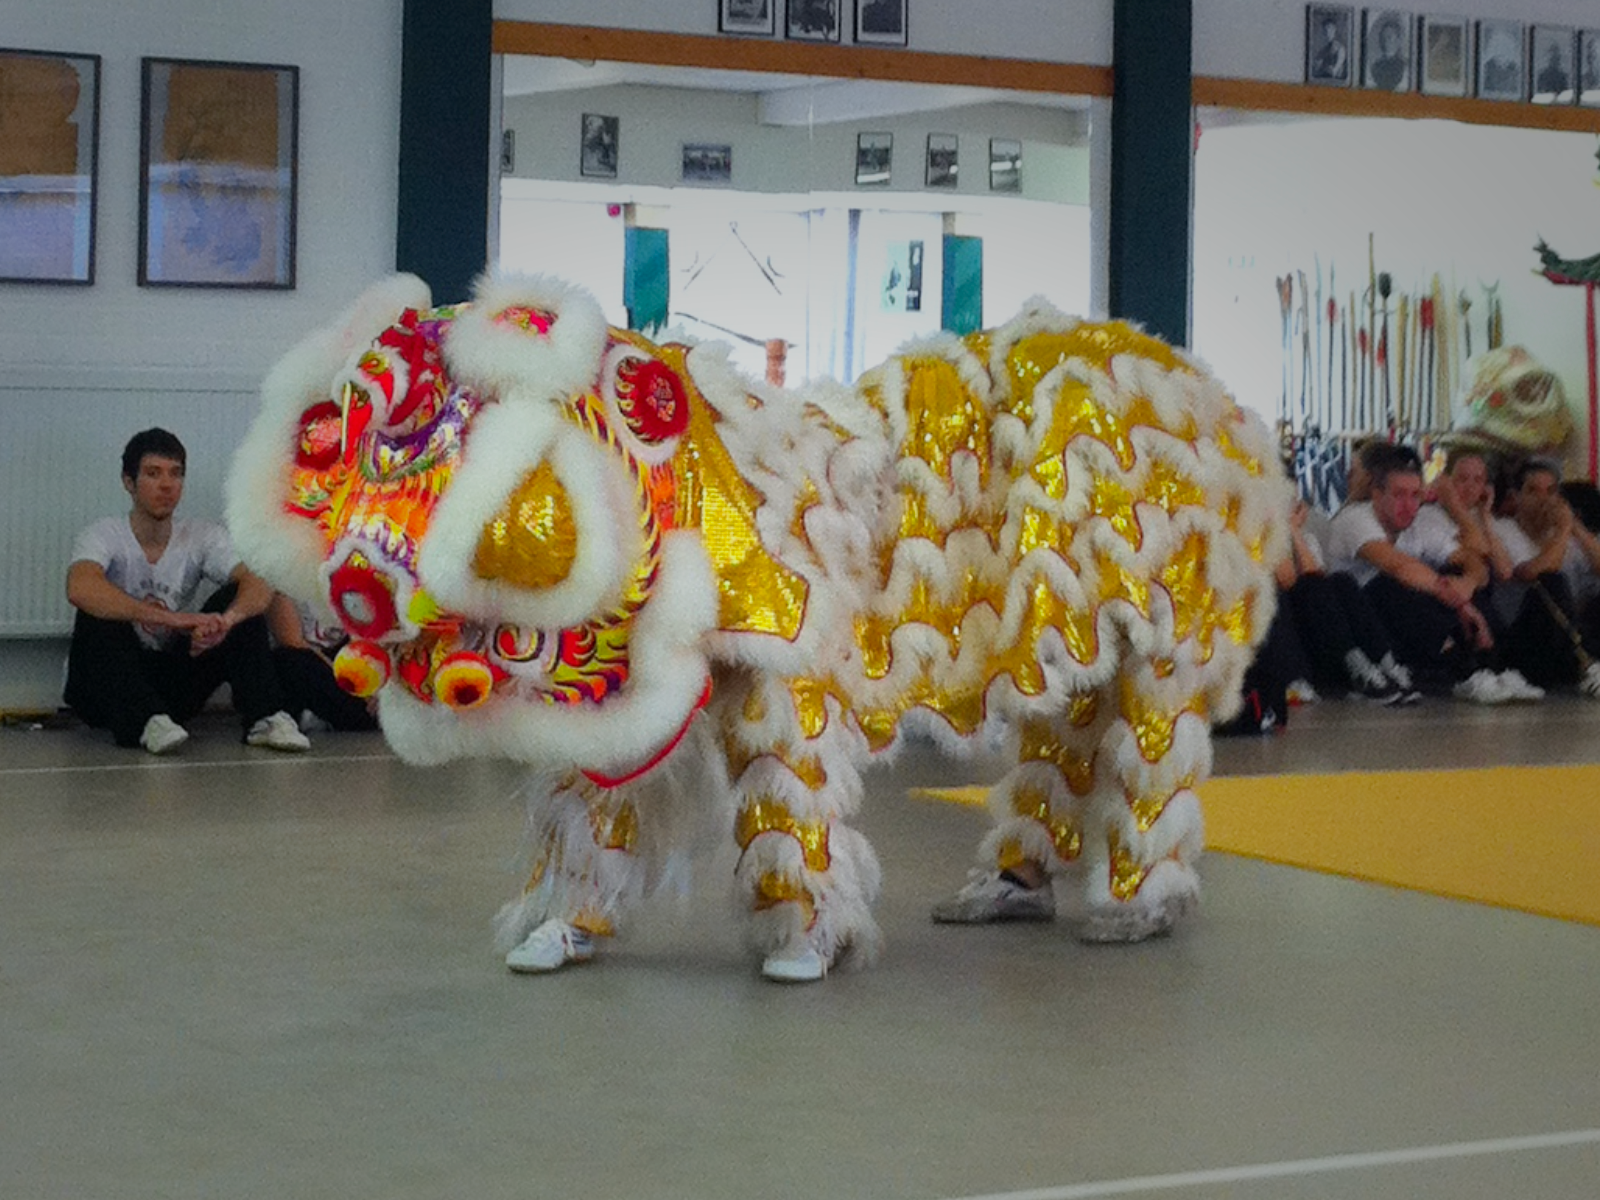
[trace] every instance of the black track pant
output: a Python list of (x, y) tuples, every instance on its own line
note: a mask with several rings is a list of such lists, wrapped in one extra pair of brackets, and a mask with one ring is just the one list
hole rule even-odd
[[(1537, 583), (1529, 586), (1515, 618), (1502, 635), (1506, 663), (1520, 671), (1533, 683), (1544, 688), (1574, 684), (1581, 676), (1582, 664), (1572, 637), (1577, 635), (1586, 654), (1600, 659), (1600, 643), (1593, 604), (1584, 609), (1578, 607), (1566, 577), (1557, 571), (1541, 575)], [(1552, 604), (1560, 613), (1560, 620), (1552, 609)]]
[(296, 715), (308, 709), (337, 731), (364, 731), (377, 729), (377, 722), (368, 709), (367, 702), (344, 691), (335, 681), (330, 664), (313, 649), (280, 647), (272, 650), (272, 659), (288, 699), (288, 710)]
[(1312, 669), (1311, 680), (1323, 686), (1343, 686), (1350, 680), (1347, 656), (1352, 649), (1360, 649), (1374, 664), (1394, 651), (1388, 632), (1361, 588), (1351, 575), (1343, 573), (1302, 575), (1283, 595), (1293, 617), (1294, 626)]

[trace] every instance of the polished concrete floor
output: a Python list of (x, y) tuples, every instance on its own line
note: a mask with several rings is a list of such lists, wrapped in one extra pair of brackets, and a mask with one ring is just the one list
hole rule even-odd
[[(1083, 948), (1050, 927), (951, 929), (928, 923), (927, 906), (962, 878), (983, 817), (973, 810), (906, 798), (907, 784), (970, 782), (980, 771), (914, 755), (874, 779), (864, 826), (884, 859), (886, 955), (877, 968), (797, 989), (761, 983), (722, 923), (718, 881), (644, 915), (597, 964), (545, 979), (510, 976), (488, 949), (488, 918), (513, 889), (521, 819), (511, 768), (414, 771), (394, 762), (376, 736), (324, 736), (304, 759), (244, 749), (217, 723), (170, 761), (129, 754), (86, 732), (0, 730), (0, 1196), (23, 1200), (696, 1198), (906, 1198), (1162, 1196), (1254, 1200), (1591, 1200), (1600, 1193), (1600, 930), (1217, 855), (1205, 859), (1206, 901), (1199, 917), (1167, 941), (1128, 948)], [(1339, 703), (1300, 712), (1282, 737), (1219, 744), (1218, 770), (1236, 773), (1600, 760), (1600, 707), (1572, 701), (1490, 712), (1442, 702), (1395, 714)]]

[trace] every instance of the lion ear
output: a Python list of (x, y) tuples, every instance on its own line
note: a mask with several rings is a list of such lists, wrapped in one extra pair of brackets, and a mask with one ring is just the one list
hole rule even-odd
[(444, 337), (444, 357), (453, 378), (486, 398), (513, 402), (520, 399), (561, 401), (592, 390), (609, 331), (599, 304), (584, 289), (548, 276), (485, 276), (477, 282), (473, 303), (461, 310)]

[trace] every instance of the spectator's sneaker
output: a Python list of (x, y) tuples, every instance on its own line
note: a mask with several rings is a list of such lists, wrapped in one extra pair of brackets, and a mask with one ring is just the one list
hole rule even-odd
[(1029, 888), (1009, 878), (999, 871), (974, 870), (969, 872), (969, 882), (951, 897), (936, 904), (932, 910), (932, 920), (940, 923), (979, 924), (1012, 921), (1045, 921), (1055, 919), (1054, 891), (1048, 882), (1037, 888)]
[(172, 720), (168, 714), (155, 714), (147, 720), (140, 738), (140, 745), (152, 755), (164, 755), (175, 751), (189, 739), (189, 734), (186, 729)]
[(1479, 669), (1466, 679), (1456, 684), (1452, 694), (1458, 699), (1478, 704), (1490, 705), (1505, 703), (1510, 699), (1506, 692), (1499, 676), (1488, 669)]
[(1376, 666), (1396, 685), (1402, 694), (1399, 703), (1407, 705), (1419, 703), (1423, 698), (1423, 693), (1415, 684), (1414, 677), (1409, 667), (1396, 661), (1391, 653), (1385, 653)]
[(510, 970), (520, 973), (545, 973), (557, 970), (568, 963), (589, 961), (595, 954), (594, 939), (591, 935), (558, 918), (551, 918), (536, 928), (516, 947), (507, 954), (505, 961)]
[(1593, 699), (1600, 699), (1600, 662), (1592, 662), (1584, 671), (1579, 681), (1579, 689), (1582, 694)]
[(297, 725), (301, 732), (305, 734), (333, 732), (333, 727), (309, 708), (303, 710), (298, 719)]
[(247, 732), (244, 740), (247, 745), (287, 752), (302, 752), (310, 749), (310, 741), (300, 730), (293, 718), (282, 710), (256, 721)]
[(1499, 681), (1501, 690), (1507, 702), (1533, 702), (1542, 701), (1546, 695), (1545, 690), (1532, 684), (1516, 669), (1507, 669), (1499, 673)]
[(1306, 705), (1318, 703), (1320, 698), (1311, 683), (1304, 679), (1297, 679), (1286, 686), (1286, 698), (1291, 705)]
[(1351, 678), (1352, 688), (1349, 694), (1351, 699), (1364, 700), (1384, 706), (1393, 706), (1405, 702), (1405, 694), (1388, 676), (1362, 655), (1359, 662), (1351, 662), (1348, 667)]

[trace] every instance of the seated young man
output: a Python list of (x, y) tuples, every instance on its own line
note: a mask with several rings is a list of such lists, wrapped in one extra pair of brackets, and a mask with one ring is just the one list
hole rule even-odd
[[(187, 452), (176, 436), (161, 428), (135, 434), (122, 453), (122, 482), (132, 501), (128, 516), (108, 517), (85, 528), (76, 539), (67, 576), (67, 598), (77, 610), (64, 699), (88, 725), (109, 729), (119, 747), (141, 746), (154, 755), (172, 752), (189, 738), (182, 723), (194, 716), (223, 682), (229, 683), (247, 744), (285, 751), (304, 751), (310, 744), (285, 711), (282, 691), (271, 663), (263, 614), (274, 591), (239, 562), (221, 525), (174, 516), (183, 492)], [(208, 584), (219, 588), (202, 607), (199, 602)]]
[(1495, 598), (1500, 615), (1507, 625), (1503, 640), (1508, 658), (1534, 682), (1548, 687), (1577, 684), (1585, 694), (1600, 699), (1600, 694), (1600, 591), (1600, 540), (1578, 519), (1562, 494), (1556, 466), (1536, 460), (1522, 464), (1513, 477), (1516, 516), (1497, 519), (1496, 530), (1511, 563), (1504, 582), (1496, 585)]
[(1494, 642), (1489, 624), (1473, 598), (1489, 580), (1484, 556), (1461, 544), (1459, 536), (1435, 520), (1413, 530), (1422, 502), (1421, 468), (1414, 451), (1394, 445), (1371, 462), (1371, 500), (1344, 507), (1330, 526), (1329, 562), (1354, 577), (1388, 629), (1398, 659), (1418, 673), (1455, 681), (1457, 696), (1482, 704), (1543, 697), (1514, 670), (1497, 672), (1484, 665)]

